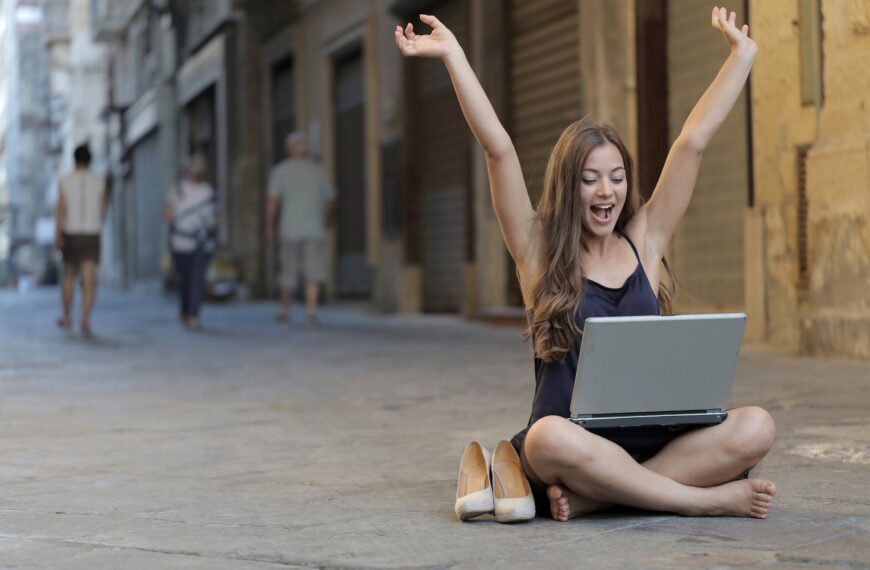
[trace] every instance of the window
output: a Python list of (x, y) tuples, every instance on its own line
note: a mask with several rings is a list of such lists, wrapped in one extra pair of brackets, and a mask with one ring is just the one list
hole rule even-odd
[(814, 105), (821, 108), (823, 101), (822, 37), (822, 21), (820, 5), (820, 0), (799, 0), (800, 57), (802, 105)]

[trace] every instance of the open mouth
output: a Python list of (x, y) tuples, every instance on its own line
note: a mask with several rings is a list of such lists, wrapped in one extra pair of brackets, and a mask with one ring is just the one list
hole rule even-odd
[(591, 209), (593, 216), (597, 222), (604, 224), (609, 223), (611, 219), (613, 212), (614, 205), (602, 205), (598, 206), (591, 206)]

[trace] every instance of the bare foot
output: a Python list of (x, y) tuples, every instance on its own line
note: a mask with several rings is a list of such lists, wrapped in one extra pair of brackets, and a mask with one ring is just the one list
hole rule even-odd
[(68, 316), (65, 315), (58, 318), (56, 322), (58, 327), (62, 328), (67, 330), (71, 328), (72, 324), (72, 319)]
[(717, 516), (743, 516), (763, 519), (767, 517), (776, 489), (774, 482), (761, 479), (749, 479), (728, 483), (709, 489), (714, 495), (713, 503), (701, 508), (694, 512), (682, 514)]
[(580, 515), (604, 508), (609, 506), (605, 503), (594, 501), (578, 495), (569, 489), (559, 485), (550, 485), (547, 490), (547, 494), (549, 499), (552, 518), (558, 521), (563, 522)]

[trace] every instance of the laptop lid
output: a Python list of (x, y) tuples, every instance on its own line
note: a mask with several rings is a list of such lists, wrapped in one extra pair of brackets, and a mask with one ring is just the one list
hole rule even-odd
[(746, 316), (742, 313), (728, 314), (686, 315), (674, 316), (594, 317), (586, 320), (575, 380), (571, 409), (572, 417), (614, 414), (672, 412), (706, 410), (724, 410), (727, 406), (740, 349)]

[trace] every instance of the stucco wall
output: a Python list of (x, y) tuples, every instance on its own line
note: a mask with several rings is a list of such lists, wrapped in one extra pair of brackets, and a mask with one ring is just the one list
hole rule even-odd
[(812, 353), (830, 353), (870, 357), (870, 211), (870, 107), (870, 75), (864, 71), (870, 54), (870, 1), (839, 2), (829, 0), (822, 3), (823, 27), (824, 102), (819, 117), (817, 138), (808, 154), (807, 174), (809, 279), (803, 324), (803, 350)]
[[(764, 282), (756, 285), (766, 287), (767, 338), (774, 346), (795, 352), (870, 357), (870, 306), (866, 297), (870, 280), (870, 173), (867, 166), (870, 159), (870, 75), (859, 71), (870, 54), (870, 4), (867, 0), (822, 1), (823, 40), (822, 45), (824, 98), (821, 106), (801, 104), (801, 81), (798, 2), (779, 3), (751, 2), (752, 32), (759, 46), (759, 55), (753, 72), (754, 158), (756, 205), (763, 219), (765, 246)], [(808, 278), (805, 288), (801, 289), (798, 261), (798, 148), (809, 144), (806, 168)]]

